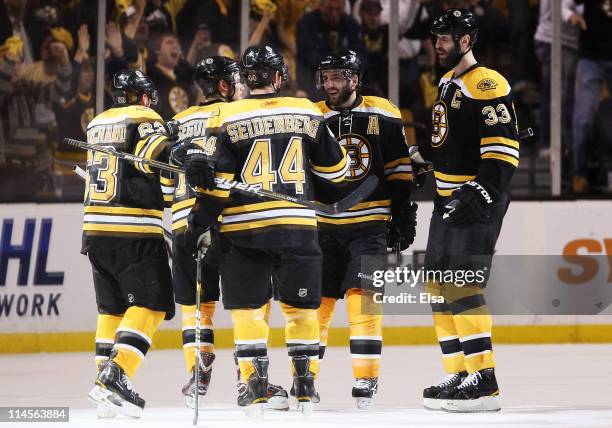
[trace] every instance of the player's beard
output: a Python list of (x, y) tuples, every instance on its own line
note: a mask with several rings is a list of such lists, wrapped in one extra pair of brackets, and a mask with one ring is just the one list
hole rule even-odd
[(334, 100), (326, 91), (326, 96), (328, 104), (333, 107), (339, 106), (344, 104), (351, 97), (352, 93), (350, 89), (350, 83), (348, 80), (339, 91)]
[(444, 52), (446, 55), (443, 60), (439, 55), (438, 58), (441, 65), (448, 68), (455, 67), (461, 60), (462, 56), (459, 51), (456, 45), (452, 45), (454, 46), (449, 50)]

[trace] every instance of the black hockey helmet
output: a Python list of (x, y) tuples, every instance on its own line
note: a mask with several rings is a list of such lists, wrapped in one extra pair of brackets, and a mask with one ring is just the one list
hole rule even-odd
[(270, 46), (265, 45), (260, 47), (248, 47), (242, 56), (241, 63), (241, 70), (246, 79), (246, 83), (251, 89), (264, 87), (272, 83), (274, 72), (277, 71), (281, 73), (283, 82), (288, 81), (288, 69), (281, 54), (277, 52)]
[(149, 97), (153, 106), (157, 105), (158, 99), (158, 94), (154, 84), (151, 79), (139, 70), (123, 70), (116, 73), (113, 78), (112, 96), (115, 104), (139, 104), (141, 96), (145, 94)]
[(431, 34), (436, 35), (451, 35), (456, 45), (458, 45), (460, 38), (466, 34), (470, 36), (470, 49), (476, 42), (478, 29), (476, 20), (472, 12), (467, 9), (448, 9), (444, 14), (435, 19), (431, 27)]
[(235, 84), (240, 82), (237, 79), (236, 73), (240, 73), (240, 67), (233, 59), (222, 56), (213, 56), (202, 59), (196, 66), (194, 72), (194, 81), (198, 87), (200, 87), (205, 97), (218, 93), (218, 82), (222, 80), (226, 81), (232, 88), (231, 94), (228, 98), (232, 99), (235, 88)]
[(346, 79), (350, 79), (353, 75), (357, 75), (359, 79), (359, 86), (361, 83), (361, 79), (363, 72), (363, 64), (360, 58), (356, 52), (352, 50), (346, 50), (342, 51), (339, 51), (327, 56), (323, 57), (320, 61), (317, 73), (316, 74), (316, 85), (317, 89), (322, 89), (323, 85), (323, 78), (322, 71), (327, 70), (340, 70)]

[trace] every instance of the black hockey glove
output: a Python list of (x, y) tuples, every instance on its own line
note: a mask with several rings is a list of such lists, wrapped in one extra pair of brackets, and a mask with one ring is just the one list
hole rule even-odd
[(415, 240), (417, 220), (416, 218), (418, 206), (415, 202), (406, 201), (403, 206), (396, 209), (392, 209), (392, 216), (391, 221), (389, 224), (387, 235), (387, 247), (397, 249), (398, 247), (400, 251), (407, 249)]
[(189, 234), (192, 240), (191, 242), (195, 244), (195, 251), (194, 258), (200, 248), (205, 255), (211, 244), (211, 226), (203, 221), (202, 223), (202, 219), (197, 212), (192, 212), (188, 215), (187, 222), (187, 233)]
[(412, 145), (409, 149), (409, 154), (411, 161), (414, 180), (413, 181), (416, 187), (419, 188), (423, 186), (425, 182), (427, 177), (427, 173), (433, 171), (433, 164), (422, 157), (419, 152), (417, 145)]
[(172, 141), (176, 141), (178, 140), (179, 130), (179, 124), (177, 120), (170, 120), (165, 123), (168, 136), (168, 139)]
[(446, 211), (442, 218), (448, 223), (458, 228), (465, 228), (477, 223), (489, 220), (491, 208), (494, 202), (490, 193), (480, 184), (474, 181), (468, 181), (454, 192), (445, 207)]
[(190, 186), (194, 188), (197, 186), (209, 190), (213, 190), (215, 187), (215, 158), (207, 154), (200, 146), (193, 144), (189, 144), (184, 147), (185, 152), (184, 161), (184, 165), (186, 173), (186, 179)]

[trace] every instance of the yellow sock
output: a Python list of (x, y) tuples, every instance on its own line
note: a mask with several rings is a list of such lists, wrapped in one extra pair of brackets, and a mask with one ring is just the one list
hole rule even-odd
[(348, 316), (350, 328), (350, 350), (352, 359), (353, 373), (355, 378), (378, 378), (380, 370), (380, 360), (382, 348), (382, 322), (383, 318), (382, 314), (381, 305), (374, 302), (372, 297), (372, 293), (359, 289), (349, 289), (346, 294)]
[(466, 369), (470, 373), (495, 366), (491, 340), (492, 324), (492, 319), (484, 298), (483, 289), (478, 286), (471, 286), (457, 287), (447, 286), (444, 293), (446, 301), (452, 313), (453, 320), (464, 355)]
[[(183, 350), (187, 373), (191, 373), (195, 364), (195, 354), (194, 350), (195, 346), (196, 305), (181, 305), (182, 317), (182, 334)], [(215, 309), (215, 301), (202, 303), (200, 307), (201, 314), (200, 333), (200, 339), (201, 343), (200, 350), (204, 352), (214, 352), (214, 334), (212, 321)]]
[(269, 328), (266, 319), (266, 311), (269, 303), (259, 308), (255, 309), (237, 309), (231, 310), (234, 328), (234, 340), (236, 348), (236, 355), (238, 360), (242, 380), (245, 383), (254, 372), (252, 361), (256, 356), (267, 356), (267, 344), (269, 333)]
[(316, 309), (306, 309), (298, 308), (282, 303), (281, 308), (286, 320), (285, 335), (289, 358), (294, 356), (303, 355), (308, 356), (310, 360), (310, 370), (316, 378), (319, 371), (319, 328)]
[(117, 330), (114, 348), (119, 351), (113, 360), (124, 370), (128, 377), (133, 377), (151, 345), (153, 337), (157, 329), (164, 319), (166, 312), (155, 311), (143, 307), (131, 306), (126, 312)]
[[(446, 300), (444, 303), (436, 304), (432, 304), (432, 309), (435, 332), (442, 352), (442, 359), (444, 370), (448, 373), (456, 373), (466, 370), (463, 351), (452, 314)], [(431, 295), (438, 296), (443, 295), (442, 288), (439, 283), (431, 282), (427, 284), (427, 290)]]
[(333, 318), (336, 301), (336, 298), (322, 297), (320, 306), (317, 312), (318, 321), (319, 325), (319, 359), (322, 359), (324, 356), (327, 341), (329, 333), (329, 329), (331, 322)]
[(101, 364), (107, 361), (111, 353), (113, 347), (116, 331), (122, 320), (124, 314), (118, 315), (99, 314), (97, 317), (97, 325), (95, 339), (95, 361), (97, 370), (99, 371)]

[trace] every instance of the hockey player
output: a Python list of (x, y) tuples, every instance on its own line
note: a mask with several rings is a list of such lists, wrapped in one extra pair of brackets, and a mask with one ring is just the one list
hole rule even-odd
[[(519, 162), (519, 148), (516, 116), (511, 99), (511, 89), (506, 79), (496, 72), (477, 63), (472, 51), (477, 35), (476, 21), (472, 13), (465, 9), (451, 9), (434, 21), (431, 31), (436, 37), (436, 53), (442, 65), (452, 68), (440, 81), (437, 100), (432, 107), (433, 124), (431, 146), (431, 153), (437, 190), (434, 201), (434, 210), (430, 225), (425, 264), (427, 269), (445, 270), (462, 269), (489, 269), (493, 252), (509, 202), (507, 192), (511, 178)], [(437, 385), (425, 389), (423, 394), (425, 408), (458, 412), (495, 411), (501, 409), (495, 398), (499, 392), (495, 376), (491, 337), (492, 321), (483, 294), (484, 283), (459, 286), (432, 282), (428, 284), (431, 294), (444, 296), (444, 304), (432, 304), (435, 329), (443, 355), (443, 364), (448, 375)]]
[[(188, 182), (200, 191), (194, 211), (194, 222), (201, 227), (214, 224), (221, 212), (220, 234), (229, 241), (229, 248), (224, 254), (220, 269), (224, 307), (232, 312), (236, 352), (243, 381), (247, 384), (246, 414), (258, 414), (267, 400), (267, 345), (269, 328), (265, 319), (266, 305), (272, 294), (272, 277), (286, 321), (285, 335), (293, 373), (293, 385), (301, 411), (310, 412), (316, 394), (314, 380), (318, 372), (319, 331), (316, 311), (320, 304), (321, 280), (321, 251), (318, 244), (316, 215), (313, 210), (292, 202), (264, 201), (236, 193), (228, 202), (229, 188), (214, 184), (215, 177), (241, 180), (249, 185), (307, 200), (313, 200), (312, 174), (334, 181), (342, 181), (348, 167), (345, 153), (330, 133), (318, 108), (307, 99), (277, 96), (282, 84), (287, 78), (287, 69), (281, 55), (268, 46), (247, 48), (242, 58), (241, 68), (251, 92), (250, 98), (223, 105), (214, 117), (209, 118), (205, 144), (200, 152), (188, 155), (186, 165)], [(212, 161), (216, 170), (212, 176)]]
[[(193, 256), (197, 251), (194, 231), (187, 228), (188, 217), (195, 202), (196, 195), (186, 182), (185, 175), (163, 172), (161, 177), (165, 199), (172, 202), (172, 246), (173, 260), (172, 267), (175, 301), (180, 305), (182, 314), (182, 336), (184, 356), (189, 379), (182, 389), (188, 407), (194, 407), (195, 382), (194, 371), (195, 359), (196, 273), (196, 263)], [(194, 80), (204, 95), (204, 101), (198, 106), (194, 106), (174, 116), (173, 120), (177, 127), (177, 141), (171, 152), (176, 155), (175, 162), (181, 164), (186, 148), (199, 143), (205, 135), (206, 125), (209, 116), (218, 109), (220, 103), (230, 102), (244, 98), (249, 92), (241, 77), (239, 65), (232, 59), (220, 56), (214, 56), (202, 59), (195, 67)], [(200, 378), (197, 386), (200, 395), (204, 396), (208, 389), (212, 372), (212, 363), (215, 357), (214, 348), (213, 316), (216, 302), (219, 298), (218, 262), (210, 252), (203, 265), (203, 292), (201, 308), (202, 324), (201, 333), (201, 363)], [(269, 389), (270, 404), (282, 409), (288, 408), (287, 393), (280, 387), (270, 384)], [(244, 389), (239, 385), (239, 393)], [(216, 246), (223, 245), (217, 241)]]
[(416, 222), (416, 204), (411, 203), (412, 171), (406, 139), (399, 109), (386, 99), (358, 94), (362, 73), (362, 62), (354, 51), (344, 51), (322, 58), (316, 77), (317, 88), (325, 90), (326, 100), (317, 103), (326, 118), (326, 123), (350, 157), (350, 166), (345, 178), (349, 183), (344, 189), (322, 185), (317, 187), (317, 199), (326, 202), (339, 199), (339, 192), (350, 191), (372, 173), (381, 179), (378, 188), (365, 200), (344, 213), (333, 215), (318, 213), (319, 239), (323, 254), (323, 297), (318, 313), (320, 332), (320, 359), (324, 354), (328, 332), (337, 299), (346, 297), (350, 332), (350, 349), (355, 380), (352, 392), (359, 408), (370, 407), (377, 389), (382, 345), (382, 308), (373, 302), (372, 285), (363, 280), (364, 266), (373, 269), (385, 269), (387, 247), (405, 249), (414, 241)]
[[(130, 380), (135, 374), (150, 347), (154, 335), (161, 322), (172, 318), (174, 314), (171, 275), (163, 235), (162, 220), (164, 201), (158, 174), (145, 165), (127, 163), (105, 153), (89, 151), (87, 164), (88, 178), (85, 189), (83, 239), (82, 253), (87, 254), (92, 266), (98, 313), (96, 336), (96, 357), (99, 373), (88, 397), (99, 405), (101, 416), (112, 416), (117, 412), (136, 418), (141, 416), (146, 401), (132, 389)], [(167, 144), (164, 123), (161, 118), (150, 106), (156, 103), (157, 93), (151, 80), (140, 71), (120, 71), (113, 78), (113, 106), (93, 119), (87, 127), (88, 144), (107, 146), (153, 160), (165, 156)]]

